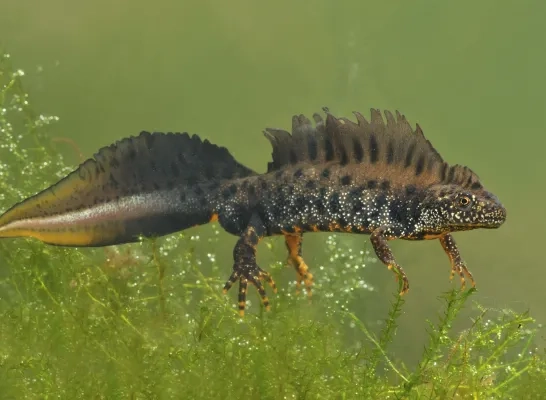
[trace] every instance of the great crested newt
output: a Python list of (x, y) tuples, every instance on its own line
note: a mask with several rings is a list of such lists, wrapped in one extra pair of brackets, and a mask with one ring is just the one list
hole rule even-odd
[(277, 290), (271, 275), (257, 265), (255, 248), (263, 237), (283, 234), (288, 252), (288, 260), (296, 268), (298, 287), (303, 283), (310, 294), (313, 277), (302, 257), (302, 237), (306, 232), (342, 232), (367, 234), (378, 258), (402, 280), (402, 295), (410, 289), (407, 276), (392, 254), (388, 241), (394, 239), (417, 240), (439, 240), (451, 263), (451, 277), (458, 274), (463, 288), (467, 279), (475, 286), (474, 279), (460, 255), (452, 233), (479, 228), (499, 228), (506, 220), (506, 211), (495, 195), (485, 189), (476, 174), (466, 166), (447, 164), (425, 137), (418, 124), (414, 130), (403, 115), (386, 111), (372, 110), (369, 122), (361, 113), (355, 113), (356, 121), (335, 117), (325, 108), (326, 118), (314, 113), (314, 123), (302, 115), (293, 116), (291, 133), (281, 129), (267, 129), (263, 132), (273, 147), (272, 158), (265, 173), (258, 173), (237, 162), (227, 149), (187, 133), (142, 132), (139, 136), (127, 138), (103, 148), (58, 183), (17, 204), (0, 216), (0, 237), (32, 237), (49, 244), (67, 246), (109, 246), (138, 241), (140, 236), (158, 237), (216, 220), (228, 232), (239, 237), (233, 251), (233, 270), (223, 289), (226, 293), (237, 280), (239, 284), (238, 304), (240, 313), (244, 314), (248, 282), (256, 287), (266, 308), (270, 306), (263, 282)]

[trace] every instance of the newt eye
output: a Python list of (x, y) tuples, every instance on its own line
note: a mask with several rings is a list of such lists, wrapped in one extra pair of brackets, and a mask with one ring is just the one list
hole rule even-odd
[(467, 196), (461, 196), (458, 200), (458, 204), (460, 208), (466, 209), (470, 206), (471, 202), (471, 198)]

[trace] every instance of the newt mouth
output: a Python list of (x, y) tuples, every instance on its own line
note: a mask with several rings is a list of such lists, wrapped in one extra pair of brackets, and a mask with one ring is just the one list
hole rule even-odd
[[(484, 213), (482, 217), (478, 222), (469, 224), (474, 228), (493, 229), (499, 228), (506, 220), (506, 209), (502, 208), (498, 208), (493, 211)], [(465, 224), (461, 224), (462, 227)]]

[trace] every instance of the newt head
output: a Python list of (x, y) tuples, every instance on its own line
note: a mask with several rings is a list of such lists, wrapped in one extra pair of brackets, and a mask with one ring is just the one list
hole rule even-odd
[(506, 220), (506, 209), (495, 195), (484, 188), (478, 183), (466, 188), (456, 184), (446, 185), (435, 185), (428, 190), (420, 217), (420, 224), (425, 234), (443, 233), (483, 228), (492, 229), (500, 227)]

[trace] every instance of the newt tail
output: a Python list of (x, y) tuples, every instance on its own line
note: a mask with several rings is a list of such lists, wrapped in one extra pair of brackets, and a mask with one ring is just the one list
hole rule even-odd
[(307, 232), (342, 232), (367, 234), (378, 258), (402, 280), (402, 294), (409, 290), (408, 277), (392, 255), (388, 242), (393, 239), (416, 240), (439, 240), (451, 263), (451, 276), (459, 275), (463, 288), (467, 278), (475, 286), (474, 279), (461, 257), (451, 233), (464, 230), (501, 227), (506, 218), (506, 210), (497, 198), (483, 187), (477, 175), (467, 167), (447, 164), (426, 138), (418, 125), (413, 130), (403, 115), (384, 111), (386, 121), (378, 110), (372, 109), (370, 122), (355, 112), (357, 123), (345, 118), (336, 118), (325, 108), (326, 118), (314, 113), (314, 124), (303, 115), (293, 116), (291, 133), (280, 129), (266, 129), (264, 133), (272, 144), (273, 154), (266, 173), (260, 174), (237, 162), (227, 149), (186, 133), (142, 133), (138, 136), (124, 139), (102, 149), (59, 182), (12, 207), (0, 217), (0, 237), (32, 237), (52, 245), (97, 247), (135, 242), (142, 236), (157, 237), (217, 220), (226, 231), (239, 237), (233, 252), (233, 271), (224, 287), (226, 293), (234, 283), (239, 282), (238, 308), (244, 314), (248, 284), (256, 286), (266, 309), (269, 302), (263, 282), (268, 283), (276, 292), (276, 285), (270, 274), (257, 265), (256, 247), (264, 237), (284, 235), (289, 262), (296, 270), (298, 291), (302, 284), (310, 295), (313, 277), (302, 256), (303, 234)]

